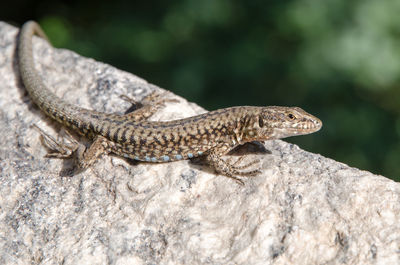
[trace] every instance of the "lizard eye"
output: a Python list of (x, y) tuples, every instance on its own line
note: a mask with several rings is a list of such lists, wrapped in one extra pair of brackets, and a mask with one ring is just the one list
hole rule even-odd
[(296, 118), (296, 116), (291, 113), (290, 113), (286, 116), (291, 120), (295, 120)]
[(261, 129), (264, 125), (263, 117), (261, 116), (259, 116), (258, 120), (259, 124), (259, 126)]

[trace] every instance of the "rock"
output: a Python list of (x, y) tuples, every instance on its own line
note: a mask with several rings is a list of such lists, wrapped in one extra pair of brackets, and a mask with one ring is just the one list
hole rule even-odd
[[(216, 175), (213, 170), (203, 164), (186, 161), (161, 164), (133, 163), (115, 156), (105, 156), (89, 170), (71, 177), (63, 177), (59, 174), (72, 166), (73, 161), (43, 158), (47, 151), (41, 143), (38, 131), (31, 127), (34, 123), (54, 136), (63, 133), (60, 125), (46, 117), (30, 100), (20, 80), (15, 52), (17, 29), (5, 23), (0, 23), (0, 133), (1, 137), (0, 160), (0, 264), (205, 264), (399, 264), (400, 234), (400, 185), (390, 180), (302, 150), (295, 145), (278, 140), (265, 142), (265, 147), (271, 153), (251, 154), (262, 159), (263, 172), (259, 176), (246, 179), (243, 187), (226, 177)], [(77, 105), (102, 111), (123, 113), (130, 105), (119, 98), (121, 94), (140, 99), (152, 91), (161, 89), (136, 76), (65, 50), (52, 48), (43, 40), (36, 38), (34, 48), (37, 68), (46, 84), (61, 97)], [(201, 108), (179, 97), (169, 94), (180, 102), (169, 103), (151, 119), (157, 120), (175, 119), (203, 112)]]

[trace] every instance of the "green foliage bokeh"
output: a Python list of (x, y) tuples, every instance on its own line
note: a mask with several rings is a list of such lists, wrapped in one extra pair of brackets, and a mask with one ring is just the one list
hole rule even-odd
[(131, 72), (153, 83), (189, 99), (210, 110), (235, 105), (277, 105), (298, 106), (319, 117), (324, 123), (323, 129), (316, 134), (288, 139), (306, 149), (359, 168), (400, 180), (400, 107), (400, 0), (365, 0), (361, 1), (331, 0), (253, 1), (203, 0), (144, 1), (140, 3), (133, 1), (66, 1), (14, 1), (0, 12), (0, 19), (19, 25), (29, 19), (35, 19), (41, 24), (56, 47), (67, 48), (85, 56), (94, 58)]

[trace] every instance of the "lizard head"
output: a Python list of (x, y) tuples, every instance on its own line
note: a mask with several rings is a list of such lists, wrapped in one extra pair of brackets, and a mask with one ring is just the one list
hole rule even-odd
[(241, 142), (256, 141), (261, 141), (273, 139), (278, 139), (292, 136), (308, 134), (318, 131), (322, 126), (322, 121), (298, 107), (289, 107), (271, 106), (269, 107), (258, 107), (251, 115), (247, 115), (244, 121), (240, 138)]

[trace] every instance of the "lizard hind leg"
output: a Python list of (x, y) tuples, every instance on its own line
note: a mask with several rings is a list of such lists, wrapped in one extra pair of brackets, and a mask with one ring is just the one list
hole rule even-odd
[(110, 153), (112, 142), (104, 137), (99, 135), (97, 135), (94, 139), (93, 143), (91, 144), (89, 148), (85, 149), (83, 145), (81, 146), (84, 148), (78, 148), (77, 151), (77, 157), (76, 155), (78, 167), (83, 170), (93, 165), (102, 155)]
[(111, 142), (102, 136), (96, 136), (93, 142), (89, 148), (75, 140), (71, 134), (66, 129), (66, 137), (61, 140), (57, 140), (37, 126), (35, 125), (33, 126), (40, 132), (44, 145), (51, 151), (47, 153), (45, 157), (52, 158), (74, 158), (79, 171), (83, 171), (93, 165), (101, 155), (106, 154), (110, 152), (110, 144)]
[(154, 91), (148, 95), (140, 102), (137, 101), (125, 95), (119, 96), (124, 100), (132, 104), (134, 111), (131, 112), (124, 115), (125, 120), (138, 122), (146, 120), (159, 110), (160, 108), (164, 106), (166, 102), (176, 102), (179, 100), (163, 98), (164, 93)]

